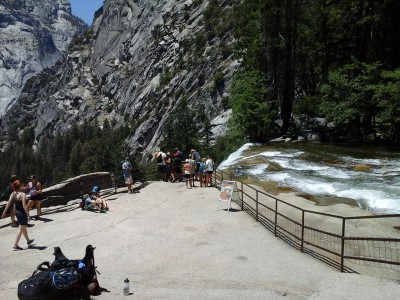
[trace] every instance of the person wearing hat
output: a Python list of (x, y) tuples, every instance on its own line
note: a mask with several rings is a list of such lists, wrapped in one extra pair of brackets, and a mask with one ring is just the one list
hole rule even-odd
[(94, 186), (92, 190), (93, 191), (90, 191), (88, 196), (85, 200), (85, 207), (90, 207), (90, 206), (94, 209), (100, 210), (100, 212), (105, 212), (110, 209), (108, 207), (108, 206), (104, 198), (103, 199), (100, 195), (98, 186)]
[(128, 193), (133, 193), (132, 186), (133, 183), (132, 172), (133, 169), (128, 157), (127, 158), (126, 156), (125, 161), (122, 165), (122, 170), (124, 178), (125, 184), (126, 184), (128, 189)]
[(28, 184), (26, 188), (29, 195), (28, 207), (28, 211), (34, 206), (36, 207), (37, 213), (35, 220), (40, 220), (41, 213), (42, 197), (42, 193), (43, 185), (37, 181), (36, 177), (35, 175), (31, 175)]

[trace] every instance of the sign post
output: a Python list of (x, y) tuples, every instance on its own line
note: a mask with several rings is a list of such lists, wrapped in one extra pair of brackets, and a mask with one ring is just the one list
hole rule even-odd
[(221, 187), (219, 198), (217, 202), (217, 210), (219, 210), (219, 205), (220, 201), (224, 202), (228, 202), (229, 204), (228, 212), (230, 211), (232, 198), (233, 193), (235, 186), (235, 181), (233, 181), (223, 180)]

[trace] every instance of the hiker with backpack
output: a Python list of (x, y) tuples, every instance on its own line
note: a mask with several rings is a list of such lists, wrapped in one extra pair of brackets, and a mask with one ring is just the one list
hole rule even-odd
[(23, 192), (24, 188), (23, 183), (17, 179), (13, 184), (14, 188), (14, 192), (10, 196), (9, 200), (2, 214), (2, 218), (5, 218), (7, 210), (13, 205), (15, 208), (15, 214), (19, 224), (19, 228), (18, 229), (17, 234), (13, 248), (13, 251), (20, 250), (24, 250), (18, 245), (22, 234), (24, 236), (27, 242), (28, 248), (33, 243), (34, 239), (29, 239), (27, 228), (27, 224), (29, 219), (29, 210), (27, 201), (25, 193)]
[(160, 150), (157, 155), (156, 157), (156, 161), (158, 166), (158, 170), (160, 175), (160, 179), (164, 181), (167, 181), (166, 173), (167, 171), (165, 159), (166, 159), (166, 154)]

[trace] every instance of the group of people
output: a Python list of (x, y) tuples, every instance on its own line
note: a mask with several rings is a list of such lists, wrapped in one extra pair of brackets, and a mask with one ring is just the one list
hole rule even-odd
[(27, 228), (28, 222), (31, 219), (29, 213), (30, 209), (35, 205), (37, 210), (36, 220), (39, 220), (41, 215), (41, 205), (43, 185), (39, 183), (34, 175), (30, 175), (30, 180), (26, 186), (24, 184), (16, 175), (12, 175), (8, 189), (10, 194), (7, 204), (2, 214), (2, 218), (5, 218), (8, 211), (10, 210), (11, 226), (18, 227), (17, 235), (14, 243), (13, 250), (23, 250), (19, 245), (20, 238), (23, 235), (27, 242), (28, 247), (30, 247), (35, 239), (29, 239)]
[[(30, 211), (33, 206), (36, 206), (37, 212), (35, 220), (41, 220), (41, 212), (43, 189), (43, 185), (39, 182), (37, 180), (35, 175), (31, 175), (28, 183), (26, 186), (16, 175), (12, 175), (8, 187), (9, 195), (7, 203), (2, 214), (2, 219), (6, 218), (8, 212), (10, 212), (11, 224), (12, 227), (18, 227), (17, 234), (14, 244), (13, 250), (23, 250), (19, 245), (22, 234), (27, 242), (28, 247), (32, 246), (34, 239), (29, 238), (27, 227), (28, 227), (28, 223), (31, 219), (30, 215)], [(100, 196), (100, 191), (98, 186), (94, 186), (85, 199), (85, 206), (93, 210), (97, 210), (101, 212), (105, 212), (109, 210), (109, 208), (104, 198)]]
[(187, 188), (195, 187), (195, 181), (199, 181), (199, 186), (201, 187), (212, 186), (213, 162), (209, 155), (203, 159), (195, 149), (191, 149), (190, 153), (185, 160), (183, 152), (176, 148), (173, 154), (168, 151), (165, 153), (161, 150), (155, 154), (161, 181), (180, 182), (185, 180)]

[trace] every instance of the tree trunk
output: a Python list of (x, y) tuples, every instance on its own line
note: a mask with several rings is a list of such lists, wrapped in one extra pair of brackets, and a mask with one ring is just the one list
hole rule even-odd
[(282, 130), (283, 134), (285, 134), (289, 128), (292, 110), (293, 105), (294, 91), (294, 81), (293, 54), (293, 26), (294, 18), (293, 11), (292, 0), (286, 0), (285, 9), (285, 52), (284, 75), (283, 97), (282, 101), (281, 112), (281, 116), (283, 121)]

